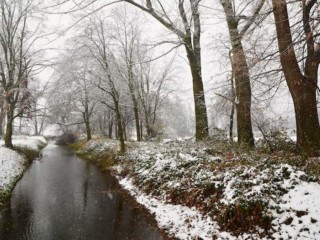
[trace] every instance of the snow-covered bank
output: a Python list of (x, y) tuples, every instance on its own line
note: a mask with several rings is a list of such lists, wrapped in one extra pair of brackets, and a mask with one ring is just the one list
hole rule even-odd
[[(47, 144), (47, 142), (45, 138), (41, 136), (13, 136), (12, 141), (13, 145), (16, 146), (21, 146), (30, 148), (36, 150), (40, 150), (43, 146)], [(1, 139), (0, 142), (0, 146), (3, 146), (4, 144), (4, 140)]]
[[(0, 146), (0, 210), (3, 206), (3, 201), (9, 196), (10, 192), (17, 181), (23, 173), (25, 169), (28, 165), (28, 160), (23, 156), (17, 152), (13, 150), (3, 147), (5, 146)], [(38, 151), (46, 145), (46, 141), (43, 137), (39, 137), (15, 136), (13, 139), (14, 146), (26, 147), (31, 149), (35, 151)], [(3, 140), (0, 140), (0, 145), (4, 145)]]
[[(112, 168), (112, 172), (117, 175), (121, 185), (154, 215), (160, 228), (164, 229), (169, 235), (179, 239), (303, 239), (320, 239), (320, 211), (316, 203), (320, 196), (320, 185), (317, 178), (306, 173), (299, 168), (286, 163), (283, 158), (287, 156), (239, 153), (233, 152), (228, 149), (222, 150), (214, 147), (209, 143), (197, 143), (189, 141), (168, 141), (160, 143), (130, 143), (126, 156), (121, 156)], [(98, 143), (90, 142), (82, 149), (90, 149), (90, 154), (96, 148), (100, 152), (114, 150), (114, 142), (100, 139)], [(295, 160), (297, 156), (293, 156), (294, 158), (289, 161)]]
[(19, 154), (13, 150), (4, 147), (0, 147), (0, 167), (1, 165), (0, 172), (0, 191), (3, 190), (7, 190), (11, 188), (15, 181), (22, 173), (24, 169), (24, 165), (25, 159)]

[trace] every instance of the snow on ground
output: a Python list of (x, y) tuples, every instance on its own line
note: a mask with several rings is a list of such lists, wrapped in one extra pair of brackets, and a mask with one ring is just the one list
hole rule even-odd
[[(5, 146), (0, 146), (0, 191), (7, 190), (11, 188), (15, 181), (23, 172), (25, 168), (25, 159), (19, 154), (15, 151), (4, 147)], [(38, 136), (31, 136), (33, 137), (25, 136), (13, 136), (13, 144), (15, 145), (26, 146), (33, 149), (38, 150), (42, 146), (46, 144), (46, 140), (42, 137)], [(0, 145), (4, 145), (4, 141), (0, 139)]]
[(19, 177), (22, 173), (24, 169), (24, 158), (16, 152), (10, 149), (4, 147), (0, 147), (0, 190), (6, 190), (10, 188), (17, 177)]
[(132, 196), (136, 198), (137, 202), (143, 205), (154, 215), (157, 222), (160, 228), (166, 230), (169, 234), (174, 236), (180, 239), (198, 239), (198, 238), (211, 240), (215, 230), (218, 228), (217, 224), (209, 217), (205, 217), (198, 211), (194, 207), (193, 209), (180, 205), (167, 204), (143, 193), (136, 188), (133, 184), (132, 181), (127, 178), (123, 178), (120, 182), (124, 189), (128, 190)]
[[(168, 234), (178, 239), (219, 239), (223, 240), (250, 239), (308, 239), (313, 240), (320, 239), (320, 209), (317, 203), (320, 198), (320, 185), (317, 178), (309, 175), (298, 168), (282, 162), (271, 160), (271, 156), (237, 154), (210, 148), (204, 143), (198, 144), (191, 140), (185, 141), (181, 140), (177, 141), (167, 140), (161, 143), (135, 143), (129, 144), (127, 154), (119, 158), (118, 164), (111, 168), (120, 180), (120, 184), (132, 194), (140, 204), (144, 205), (150, 212), (154, 214), (160, 228), (164, 229)], [(114, 147), (114, 142), (105, 143), (101, 139), (96, 143), (90, 142), (88, 150), (108, 151), (110, 144)], [(231, 229), (238, 224), (240, 229)], [(239, 214), (235, 222), (234, 214)], [(267, 230), (262, 229), (267, 226)]]
[(272, 222), (276, 231), (273, 235), (276, 239), (289, 239), (290, 237), (294, 239), (320, 239), (320, 210), (319, 206), (320, 192), (320, 185), (317, 183), (311, 183), (300, 181), (300, 183), (289, 191), (289, 192), (282, 197), (279, 204), (280, 210), (276, 211), (274, 209), (273, 214), (275, 218)]
[[(39, 150), (39, 147), (43, 145), (47, 144), (47, 142), (45, 138), (41, 136), (13, 136), (13, 137), (12, 141), (13, 145), (21, 146), (25, 146), (35, 150)], [(0, 140), (0, 145), (4, 145), (4, 140)]]
[(102, 139), (98, 139), (94, 140), (91, 140), (85, 144), (83, 151), (93, 151), (98, 154), (103, 152), (106, 151), (115, 151), (119, 150), (119, 146), (118, 141), (114, 141), (112, 140), (106, 141)]

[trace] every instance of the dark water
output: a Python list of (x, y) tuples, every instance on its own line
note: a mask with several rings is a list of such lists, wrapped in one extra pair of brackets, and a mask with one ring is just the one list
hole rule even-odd
[(7, 240), (89, 240), (114, 240), (137, 239), (146, 240), (150, 239), (154, 240), (162, 238), (158, 230), (149, 225), (148, 220), (140, 210), (127, 201), (121, 193), (117, 191), (117, 183), (113, 178), (104, 176), (97, 167), (77, 158), (71, 151), (66, 148), (53, 145), (48, 145), (43, 151), (43, 157), (40, 161), (36, 161), (25, 173), (23, 177), (15, 187), (9, 208), (3, 211), (0, 216), (0, 239)]

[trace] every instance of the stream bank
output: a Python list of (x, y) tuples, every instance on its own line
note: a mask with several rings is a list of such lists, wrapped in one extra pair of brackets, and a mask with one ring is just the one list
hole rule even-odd
[[(167, 140), (159, 142), (127, 142), (127, 154), (118, 156), (118, 147), (116, 141), (100, 138), (87, 142), (79, 142), (72, 146), (78, 149), (78, 154), (83, 157), (95, 162), (101, 167), (105, 166), (119, 181), (122, 187), (128, 191), (136, 200), (155, 216), (158, 226), (170, 236), (179, 239), (227, 239), (231, 240), (242, 239), (287, 239), (292, 238), (319, 239), (320, 233), (320, 210), (317, 203), (320, 196), (320, 186), (318, 177), (302, 170), (306, 168), (298, 164), (303, 163), (300, 157), (289, 152), (281, 151), (275, 153), (256, 151), (248, 152), (224, 142), (214, 139), (202, 142), (196, 142), (192, 139)], [(320, 158), (307, 159), (308, 164), (315, 164), (320, 162)]]
[(99, 168), (88, 162), (78, 158), (70, 148), (50, 144), (42, 150), (43, 156), (40, 161), (35, 161), (26, 171), (15, 187), (8, 208), (0, 213), (0, 239), (13, 240), (20, 239), (37, 240), (66, 239), (71, 240), (108, 239), (121, 240), (125, 239), (136, 240), (161, 240), (165, 239), (155, 226), (151, 225), (152, 221), (140, 208), (128, 201), (120, 189), (117, 181), (113, 176), (103, 174)]
[(34, 160), (39, 158), (41, 150), (47, 145), (47, 141), (44, 137), (36, 136), (14, 136), (13, 139), (14, 149), (9, 149), (4, 147), (4, 141), (0, 140), (0, 179), (0, 212), (7, 207), (12, 192), (16, 184), (23, 175), (25, 171), (31, 164)]

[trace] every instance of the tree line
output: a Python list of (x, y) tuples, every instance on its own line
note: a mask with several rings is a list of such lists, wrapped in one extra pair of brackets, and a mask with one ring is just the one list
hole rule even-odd
[[(115, 121), (108, 121), (110, 136), (111, 124), (117, 125), (117, 135), (121, 142), (121, 150), (125, 151), (126, 122), (133, 121), (138, 141), (142, 139), (144, 128), (150, 138), (156, 134), (156, 121), (161, 101), (170, 101), (170, 98), (165, 98), (170, 90), (166, 89), (166, 82), (172, 78), (172, 65), (175, 61), (173, 57), (171, 62), (160, 67), (155, 64), (149, 51), (144, 44), (142, 22), (126, 21), (130, 16), (123, 15), (114, 21), (116, 14), (112, 13), (113, 20), (97, 10), (121, 4), (143, 12), (161, 25), (175, 37), (168, 37), (168, 42), (174, 43), (176, 48), (181, 46), (185, 51), (192, 81), (193, 98), (195, 118), (195, 138), (200, 141), (209, 136), (208, 105), (203, 79), (202, 35), (203, 23), (202, 13), (214, 15), (216, 9), (222, 11), (226, 24), (230, 50), (229, 55), (231, 70), (229, 81), (230, 96), (221, 96), (230, 102), (235, 113), (238, 144), (252, 149), (255, 145), (252, 122), (252, 86), (260, 80), (261, 84), (272, 84), (264, 81), (274, 78), (285, 80), (293, 101), (294, 106), (298, 149), (310, 155), (318, 154), (320, 146), (320, 130), (317, 103), (318, 95), (319, 41), (319, 3), (315, 0), (288, 1), (284, 0), (261, 0), (257, 1), (219, 0), (214, 1), (194, 0), (159, 1), (153, 0), (140, 1), (136, 0), (106, 1), (99, 5), (94, 1), (74, 1), (77, 3), (65, 12), (86, 11), (81, 21), (82, 27), (72, 39), (73, 47), (63, 58), (57, 68), (58, 78), (56, 89), (66, 84), (64, 90), (70, 90), (69, 99), (80, 114), (90, 140), (90, 117), (94, 109), (102, 109), (98, 122), (102, 123), (107, 118)], [(1, 48), (2, 63), (9, 62), (2, 70), (2, 86), (4, 93), (4, 103), (12, 107), (6, 109), (7, 121), (8, 146), (10, 146), (10, 120), (13, 114), (9, 109), (17, 109), (14, 94), (21, 94), (22, 79), (26, 79), (24, 70), (16, 75), (12, 74), (12, 69), (28, 69), (27, 58), (20, 57), (18, 61), (11, 61), (5, 56), (10, 48), (5, 41)], [(268, 28), (272, 34), (263, 37), (268, 38), (271, 46), (278, 45), (271, 54), (268, 45), (264, 45), (257, 39), (253, 45), (252, 41), (254, 34), (262, 28)], [(17, 54), (23, 45), (21, 39), (24, 35), (23, 21), (19, 18), (20, 33), (12, 38), (21, 44), (14, 44)], [(3, 20), (1, 34), (12, 34), (3, 27), (8, 23), (5, 16), (13, 16), (5, 10), (1, 13)], [(59, 123), (66, 126), (73, 122), (66, 120), (72, 110), (66, 110), (66, 117), (60, 117)], [(51, 8), (71, 3), (68, 1), (54, 3)], [(49, 96), (57, 103), (62, 100), (53, 94)], [(10, 77), (19, 85), (7, 84)], [(258, 74), (253, 72), (252, 68), (259, 68)], [(18, 5), (26, 1), (13, 1)], [(2, 0), (2, 5), (10, 2)], [(277, 70), (273, 70), (270, 66), (276, 66)], [(72, 89), (78, 89), (76, 95)], [(13, 62), (15, 67), (8, 67)]]

